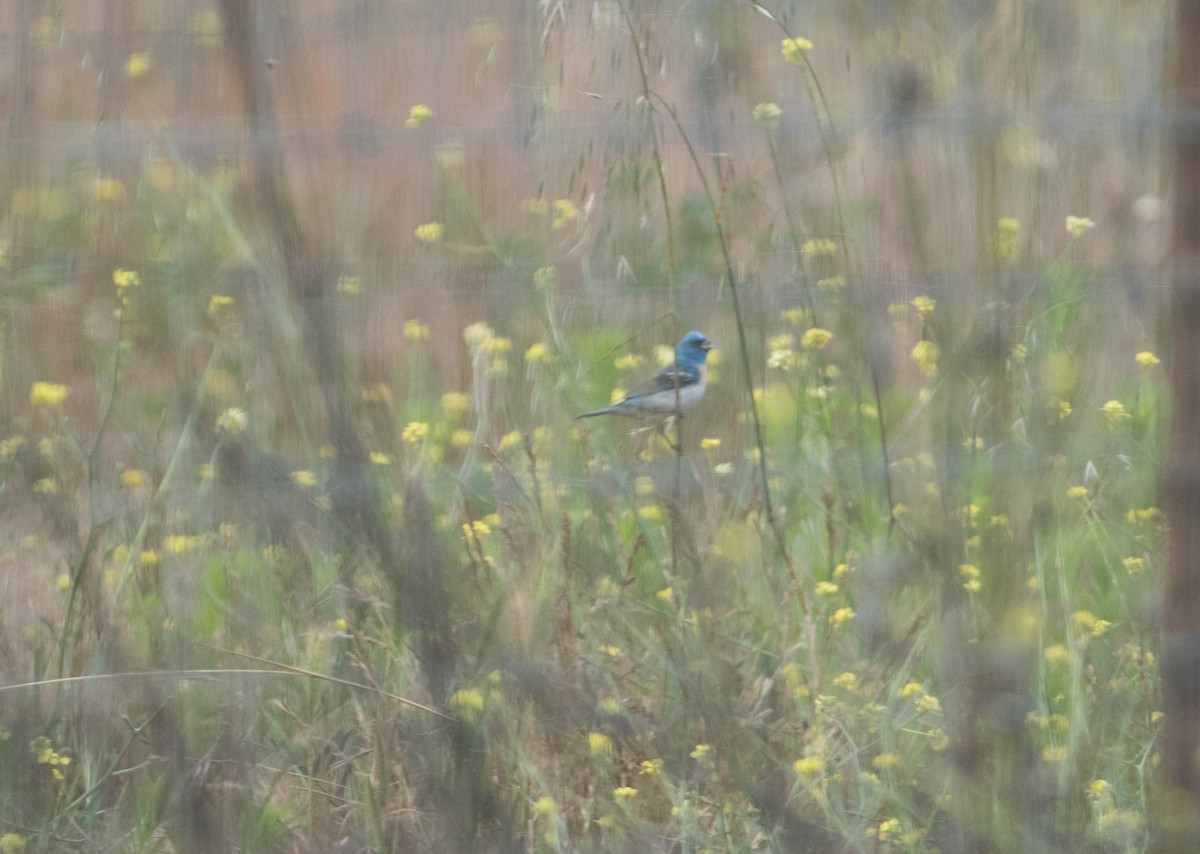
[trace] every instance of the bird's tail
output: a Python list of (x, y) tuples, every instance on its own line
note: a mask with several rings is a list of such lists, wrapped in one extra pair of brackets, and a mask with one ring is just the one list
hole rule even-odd
[(578, 416), (576, 420), (620, 412), (624, 410), (624, 405), (615, 405), (584, 413)]

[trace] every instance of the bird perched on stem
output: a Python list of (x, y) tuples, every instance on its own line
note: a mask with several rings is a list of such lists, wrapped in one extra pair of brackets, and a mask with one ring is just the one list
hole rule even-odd
[(701, 332), (691, 331), (677, 345), (674, 362), (650, 380), (630, 390), (621, 401), (611, 406), (584, 413), (577, 418), (586, 418), (609, 414), (622, 415), (641, 419), (662, 421), (681, 417), (684, 412), (700, 401), (706, 389), (708, 352), (714, 347), (712, 341)]

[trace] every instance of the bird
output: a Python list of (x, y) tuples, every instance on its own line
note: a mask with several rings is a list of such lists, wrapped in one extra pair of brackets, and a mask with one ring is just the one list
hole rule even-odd
[(632, 417), (644, 420), (657, 420), (664, 421), (677, 418), (700, 401), (705, 392), (707, 383), (707, 357), (714, 344), (705, 334), (692, 330), (684, 336), (676, 347), (674, 362), (650, 380), (635, 387), (625, 394), (624, 399), (613, 405), (581, 414), (578, 419), (610, 414)]

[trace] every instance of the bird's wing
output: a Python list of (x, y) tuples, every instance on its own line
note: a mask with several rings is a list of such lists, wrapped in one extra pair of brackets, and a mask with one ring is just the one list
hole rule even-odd
[(686, 388), (700, 381), (700, 373), (697, 368), (690, 366), (681, 366), (677, 364), (668, 367), (651, 379), (631, 389), (626, 395), (626, 401), (638, 397), (642, 397), (662, 392)]

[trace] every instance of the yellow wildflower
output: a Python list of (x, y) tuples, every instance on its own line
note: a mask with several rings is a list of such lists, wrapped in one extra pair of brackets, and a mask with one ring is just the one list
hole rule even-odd
[(853, 691), (857, 689), (858, 685), (857, 675), (852, 672), (847, 671), (842, 673), (833, 679), (834, 684), (848, 691)]
[(940, 349), (937, 344), (932, 341), (923, 339), (914, 346), (911, 355), (923, 374), (928, 377), (935, 377), (938, 372), (938, 363), (940, 356)]
[(16, 435), (7, 438), (0, 442), (0, 458), (12, 458), (16, 453), (26, 442), (25, 436)]
[(1140, 351), (1135, 356), (1136, 361), (1141, 367), (1148, 368), (1159, 364), (1160, 360), (1153, 352), (1147, 351)]
[(421, 104), (417, 104), (410, 108), (409, 114), (405, 122), (407, 128), (414, 129), (419, 128), (429, 119), (435, 114), (428, 106)]
[(802, 253), (806, 256), (827, 256), (836, 254), (837, 250), (837, 246), (836, 242), (828, 238), (814, 238), (806, 241), (802, 246)]
[(806, 349), (815, 350), (820, 350), (825, 348), (832, 339), (833, 335), (827, 330), (815, 327), (806, 330), (801, 339), (801, 346)]
[(485, 352), (488, 344), (495, 336), (495, 332), (487, 323), (480, 321), (471, 324), (464, 329), (463, 338), (472, 353)]
[(534, 272), (532, 279), (535, 286), (539, 289), (548, 289), (554, 286), (556, 274), (556, 267), (549, 265), (540, 268)]
[(226, 295), (214, 294), (210, 299), (206, 313), (209, 318), (214, 320), (234, 304), (234, 297)]
[(1071, 618), (1076, 632), (1083, 634), (1091, 633), (1098, 622), (1097, 618), (1089, 612), (1084, 610), (1078, 610), (1072, 613)]
[(445, 416), (449, 418), (456, 418), (466, 414), (469, 410), (470, 406), (470, 399), (468, 395), (461, 392), (451, 391), (443, 394), (441, 398), (441, 407)]
[(574, 204), (568, 199), (559, 199), (554, 201), (553, 205), (555, 214), (552, 223), (552, 228), (557, 229), (561, 229), (568, 223), (578, 217), (578, 211)]
[(533, 805), (532, 810), (535, 815), (546, 817), (553, 815), (557, 809), (557, 805), (554, 799), (548, 796), (542, 796)]
[(593, 757), (606, 756), (611, 754), (612, 748), (611, 738), (607, 734), (596, 732), (589, 732), (587, 736), (589, 748), (589, 751)]
[(786, 62), (794, 64), (805, 64), (805, 53), (814, 47), (813, 43), (808, 39), (801, 37), (787, 38), (781, 41), (781, 55)]
[(105, 178), (95, 178), (92, 187), (93, 196), (100, 201), (119, 201), (125, 196), (125, 189), (123, 184), (119, 179)]
[(1065, 222), (1065, 227), (1070, 237), (1077, 238), (1093, 228), (1095, 224), (1089, 217), (1067, 216)]
[(316, 476), (312, 471), (306, 470), (297, 470), (290, 473), (290, 477), (294, 483), (302, 488), (312, 488), (316, 483)]
[(793, 769), (798, 776), (811, 779), (821, 775), (824, 769), (824, 765), (823, 760), (818, 757), (809, 756), (800, 758), (796, 760), (793, 765)]
[(430, 430), (429, 424), (425, 422), (414, 421), (408, 423), (403, 429), (401, 437), (404, 442), (411, 444), (417, 443), (428, 437)]
[(1068, 754), (1066, 746), (1055, 746), (1051, 745), (1044, 748), (1042, 754), (1043, 761), (1053, 764), (1058, 764), (1066, 761)]
[(416, 319), (410, 319), (405, 322), (403, 328), (403, 335), (406, 340), (416, 343), (427, 340), (430, 336), (430, 330), (428, 325)]
[(240, 434), (246, 430), (248, 421), (246, 413), (239, 408), (233, 407), (227, 409), (218, 417), (217, 424), (218, 429), (233, 434)]
[(884, 770), (895, 767), (901, 764), (902, 758), (898, 753), (892, 752), (887, 752), (877, 755), (872, 761), (873, 767), (877, 770)]
[(658, 779), (662, 776), (663, 762), (659, 757), (654, 759), (647, 760), (640, 762), (640, 774), (651, 777), (653, 779)]
[(838, 608), (828, 619), (831, 624), (836, 626), (854, 619), (856, 614), (853, 608), (847, 607)]
[(756, 105), (752, 111), (752, 115), (755, 120), (761, 123), (772, 126), (776, 124), (782, 112), (779, 106), (772, 102), (764, 102)]
[(129, 469), (122, 472), (120, 476), (120, 482), (123, 487), (132, 489), (144, 486), (147, 480), (145, 472), (139, 469)]
[(414, 234), (417, 239), (428, 243), (435, 243), (441, 240), (443, 235), (443, 227), (441, 223), (435, 222), (430, 222), (418, 226), (414, 231)]
[(1118, 423), (1131, 417), (1121, 402), (1117, 400), (1108, 400), (1100, 409), (1111, 426), (1117, 425)]
[(125, 74), (129, 79), (134, 80), (143, 78), (149, 74), (151, 68), (151, 64), (149, 54), (144, 52), (139, 52), (131, 55), (125, 63)]
[(459, 689), (450, 697), (450, 706), (462, 712), (478, 713), (483, 711), (485, 707), (485, 701), (482, 692), (476, 689)]
[(936, 696), (930, 695), (925, 695), (918, 698), (915, 702), (917, 709), (923, 712), (936, 712), (941, 710), (940, 702)]
[(663, 508), (659, 505), (645, 505), (637, 509), (640, 518), (650, 522), (658, 522), (663, 520), (664, 516)]
[(1046, 664), (1052, 668), (1057, 668), (1069, 664), (1073, 657), (1071, 652), (1064, 644), (1054, 644), (1045, 648), (1043, 654)]
[(58, 408), (62, 406), (68, 394), (68, 389), (66, 385), (37, 381), (32, 384), (30, 390), (30, 404), (35, 407)]
[(550, 354), (549, 349), (543, 342), (536, 342), (526, 350), (524, 358), (527, 363), (548, 363), (550, 360)]
[(199, 548), (203, 543), (203, 537), (199, 536), (177, 535), (170, 535), (165, 538), (163, 543), (165, 550), (169, 553), (175, 555), (181, 555), (186, 554)]
[(918, 296), (911, 300), (911, 304), (921, 316), (928, 316), (932, 314), (936, 307), (936, 300), (927, 296)]

